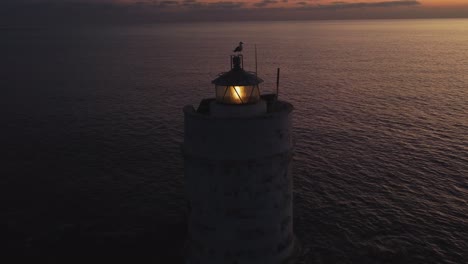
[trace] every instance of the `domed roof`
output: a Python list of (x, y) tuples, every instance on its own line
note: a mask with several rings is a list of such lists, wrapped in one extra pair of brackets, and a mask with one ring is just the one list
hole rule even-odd
[(256, 85), (263, 82), (262, 78), (257, 77), (255, 73), (251, 72), (244, 71), (243, 69), (237, 68), (233, 68), (231, 71), (223, 73), (220, 74), (216, 79), (212, 81), (213, 84), (221, 86), (247, 86)]

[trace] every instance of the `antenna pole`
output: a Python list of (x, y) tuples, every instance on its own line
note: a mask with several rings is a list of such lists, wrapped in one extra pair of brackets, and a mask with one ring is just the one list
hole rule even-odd
[(258, 75), (258, 71), (257, 56), (257, 47), (255, 43), (255, 73), (257, 77)]
[(280, 72), (280, 68), (277, 68), (277, 74), (276, 89), (276, 97), (278, 100), (279, 90), (279, 86)]

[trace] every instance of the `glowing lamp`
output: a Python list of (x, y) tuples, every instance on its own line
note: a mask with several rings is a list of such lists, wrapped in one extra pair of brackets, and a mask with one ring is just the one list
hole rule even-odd
[(255, 73), (245, 71), (243, 68), (243, 55), (231, 55), (231, 70), (228, 72), (222, 73), (211, 83), (215, 84), (216, 102), (223, 104), (235, 105), (252, 104), (257, 103), (260, 99), (259, 84), (264, 81), (257, 77)]

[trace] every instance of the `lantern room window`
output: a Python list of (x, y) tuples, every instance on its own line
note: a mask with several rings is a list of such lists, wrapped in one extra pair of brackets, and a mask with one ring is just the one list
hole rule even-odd
[(221, 103), (228, 104), (244, 104), (255, 103), (260, 100), (260, 95), (258, 85), (242, 86), (233, 85), (229, 86), (220, 86), (216, 85), (216, 100)]
[(255, 73), (244, 71), (243, 66), (243, 59), (242, 55), (231, 55), (231, 71), (220, 74), (220, 76), (212, 82), (215, 86), (216, 100), (218, 103), (235, 105), (250, 104), (257, 103), (260, 99), (259, 83), (264, 81), (257, 77)]

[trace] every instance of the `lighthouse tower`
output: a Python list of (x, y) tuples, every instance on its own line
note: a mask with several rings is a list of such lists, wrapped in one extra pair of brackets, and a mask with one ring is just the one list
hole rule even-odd
[(292, 196), (293, 184), (291, 173), (291, 161), (293, 150), (291, 113), (293, 109), (292, 105), (286, 102), (277, 100), (276, 94), (260, 95), (259, 84), (263, 81), (254, 74), (243, 69), (243, 55), (231, 55), (231, 71), (221, 74), (212, 82), (215, 86), (215, 98), (202, 100), (198, 108), (189, 105), (184, 108), (185, 122), (185, 133), (183, 146), (186, 186), (190, 207), (187, 259), (187, 264), (285, 264), (292, 256), (294, 249)]

